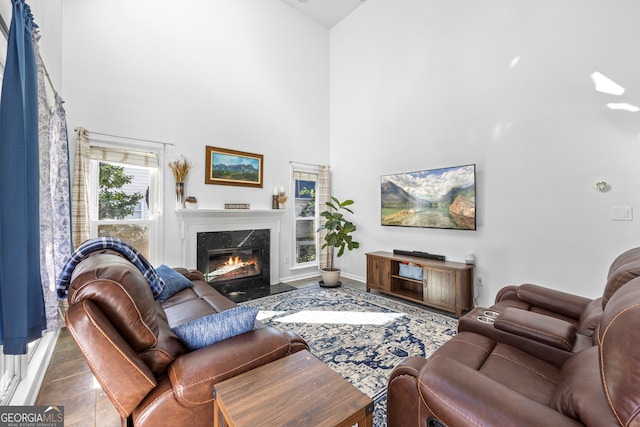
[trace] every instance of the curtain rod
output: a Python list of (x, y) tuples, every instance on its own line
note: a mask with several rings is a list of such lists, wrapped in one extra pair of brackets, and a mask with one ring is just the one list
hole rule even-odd
[(55, 96), (59, 96), (54, 86), (45, 64), (39, 51), (38, 50), (38, 55), (40, 58), (40, 62), (43, 68), (43, 74), (45, 75), (51, 89), (54, 93)]
[(130, 137), (116, 135), (105, 133), (91, 131), (87, 130), (90, 134), (105, 136), (110, 137), (123, 139), (137, 141), (153, 143), (157, 144), (161, 144), (165, 146), (169, 146), (173, 147), (176, 146), (172, 143), (170, 143), (159, 141), (145, 139)]
[(289, 164), (296, 164), (308, 166), (319, 167), (322, 165), (316, 164), (307, 163), (294, 161), (289, 161)]
[[(43, 67), (43, 72), (47, 79), (51, 89), (55, 95), (58, 95), (57, 91), (56, 91), (51, 78), (45, 65), (39, 50), (38, 51), (38, 56), (40, 57), (40, 61)], [(9, 33), (9, 29), (2, 15), (0, 13), (0, 32), (8, 41)]]

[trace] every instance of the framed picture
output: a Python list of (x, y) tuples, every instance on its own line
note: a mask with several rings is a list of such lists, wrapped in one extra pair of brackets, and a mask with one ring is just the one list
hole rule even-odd
[(221, 148), (206, 146), (206, 155), (205, 184), (212, 184), (242, 186), (261, 188), (263, 187), (263, 155)]

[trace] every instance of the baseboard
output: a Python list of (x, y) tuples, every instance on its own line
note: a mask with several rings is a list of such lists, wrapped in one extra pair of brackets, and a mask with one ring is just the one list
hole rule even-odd
[[(280, 278), (280, 281), (285, 283), (299, 280), (319, 278), (320, 276), (320, 271), (316, 270), (317, 271), (303, 273), (286, 277)], [(367, 283), (365, 277), (355, 275), (342, 272), (341, 275), (342, 277), (363, 283)]]

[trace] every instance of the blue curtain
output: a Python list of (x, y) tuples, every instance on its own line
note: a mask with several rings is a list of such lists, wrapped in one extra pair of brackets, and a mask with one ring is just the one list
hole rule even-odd
[(42, 330), (46, 329), (46, 319), (40, 273), (39, 198), (38, 108), (36, 67), (33, 47), (32, 30), (36, 27), (28, 5), (22, 0), (12, 0), (13, 9), (0, 102), (0, 338), (4, 354), (25, 354), (28, 343), (41, 337)]

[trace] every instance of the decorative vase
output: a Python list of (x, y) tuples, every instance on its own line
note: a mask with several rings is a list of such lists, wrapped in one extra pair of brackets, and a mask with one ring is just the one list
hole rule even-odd
[(188, 209), (196, 209), (197, 207), (197, 201), (196, 197), (192, 196), (187, 196), (185, 200), (185, 207)]
[(176, 209), (180, 209), (184, 208), (184, 183), (182, 182), (176, 182)]

